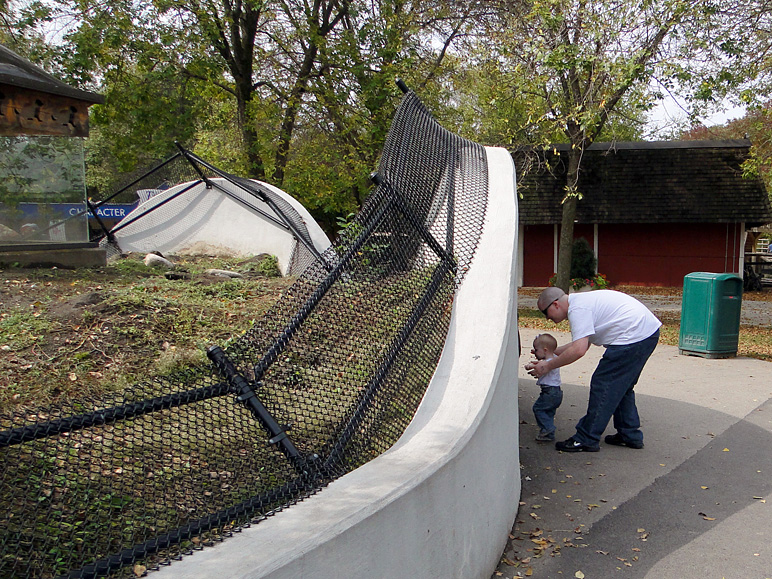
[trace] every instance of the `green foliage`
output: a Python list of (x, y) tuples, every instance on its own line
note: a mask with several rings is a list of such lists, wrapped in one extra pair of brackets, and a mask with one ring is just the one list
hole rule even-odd
[(356, 216), (355, 212), (351, 212), (344, 216), (338, 216), (336, 220), (337, 228), (337, 235), (340, 236), (345, 235), (349, 235), (348, 230), (352, 229), (359, 226), (354, 224), (354, 220)]
[[(608, 287), (608, 281), (605, 275), (596, 272), (597, 266), (597, 259), (593, 250), (589, 243), (583, 236), (574, 240), (572, 247), (570, 277), (568, 287), (574, 290), (578, 290), (587, 286), (593, 289), (604, 289)], [(549, 280), (548, 285), (553, 286), (557, 284), (557, 274), (554, 274)]]
[[(146, 3), (42, 0), (19, 5), (4, 4), (8, 16), (6, 33), (26, 48), (26, 54), (72, 84), (104, 93), (107, 103), (92, 107), (92, 134), (87, 143), (88, 183), (92, 191), (109, 192), (130, 172), (170, 155), (175, 139), (228, 171), (274, 183), (297, 197), (330, 232), (337, 216), (357, 210), (369, 192), (367, 176), (375, 167), (400, 94), (393, 81), (403, 77), (445, 126), (482, 143), (510, 147), (568, 141), (580, 149), (595, 140), (628, 140), (641, 138), (645, 116), (659, 97), (680, 87), (691, 88), (694, 108), (737, 89), (746, 102), (754, 102), (753, 91), (740, 83), (754, 71), (750, 47), (760, 47), (762, 33), (752, 27), (730, 25), (753, 14), (754, 4), (719, 12), (686, 0), (634, 2), (551, 0), (508, 4), (494, 11), (484, 4), (386, 1), (374, 4), (353, 0), (330, 4), (327, 11), (316, 12), (297, 0), (284, 2), (214, 3), (160, 0)], [(51, 46), (41, 40), (46, 25), (67, 17), (67, 24)]]
[[(709, 17), (703, 13), (701, 4), (683, 0), (654, 0), (641, 3), (598, 0), (587, 2), (576, 0), (537, 0), (533, 2), (508, 4), (491, 31), (507, 49), (501, 51), (502, 61), (509, 65), (520, 80), (528, 106), (525, 122), (537, 145), (549, 146), (557, 133), (562, 133), (562, 140), (570, 144), (565, 187), (569, 193), (562, 206), (562, 227), (558, 260), (558, 285), (565, 290), (569, 286), (574, 219), (581, 192), (577, 188), (584, 150), (599, 138), (616, 139), (615, 129), (636, 125), (640, 126), (653, 101), (653, 80), (660, 74), (673, 73), (686, 68), (687, 59), (677, 61), (684, 46), (695, 52), (700, 44), (691, 40)], [(670, 37), (677, 37), (679, 42), (669, 42)]]
[(131, 173), (172, 155), (176, 150), (174, 142), (188, 143), (192, 140), (196, 130), (196, 116), (206, 116), (206, 110), (195, 95), (195, 83), (185, 81), (172, 69), (146, 71), (135, 69), (130, 73), (125, 71), (119, 78), (109, 84), (106, 91), (106, 104), (93, 106), (91, 135), (87, 142), (87, 162), (89, 169), (89, 186), (102, 192), (102, 197), (110, 193)]
[(328, 133), (315, 134), (296, 141), (294, 151), (287, 165), (287, 171), (283, 187), (291, 195), (303, 204), (326, 231), (331, 232), (337, 216), (357, 211), (371, 186), (366, 176), (373, 170), (373, 165), (365, 162), (362, 156), (356, 154), (338, 138)]
[[(370, 237), (367, 243), (361, 246), (359, 253), (362, 265), (371, 269), (372, 273), (379, 275), (383, 273), (383, 264), (389, 261), (383, 259), (384, 253), (389, 247), (389, 243), (379, 242), (376, 238)], [(351, 246), (364, 231), (364, 228), (360, 222), (356, 221), (356, 215), (352, 212), (345, 216), (338, 217), (337, 221), (338, 229), (337, 234), (342, 243), (337, 249), (342, 255)]]
[(236, 116), (236, 103), (226, 97), (222, 92), (210, 87), (203, 88), (202, 98), (208, 103), (204, 114), (196, 115), (194, 133), (191, 137), (191, 144), (194, 148), (196, 154), (216, 166), (236, 175), (251, 177), (255, 177), (250, 170), (248, 155), (244, 149), (238, 127), (234, 120)]
[[(569, 281), (569, 289), (578, 290), (587, 287), (590, 289), (606, 289), (610, 286), (607, 277), (603, 274), (599, 274), (586, 277), (572, 277)], [(557, 274), (553, 274), (548, 281), (548, 286), (555, 286), (557, 281)]]
[(86, 0), (74, 6), (63, 0), (42, 0), (35, 4), (52, 19), (68, 17), (65, 33), (58, 38), (53, 67), (61, 78), (78, 86), (95, 87), (107, 97), (104, 105), (93, 106), (87, 158), (90, 191), (106, 194), (133, 171), (171, 155), (175, 139), (226, 170), (281, 186), (303, 202), (329, 231), (336, 216), (358, 209), (370, 189), (367, 176), (374, 168), (400, 95), (394, 84), (395, 76), (403, 77), (411, 88), (423, 88), (423, 100), (438, 109), (447, 99), (447, 90), (438, 83), (424, 84), (428, 78), (439, 79), (451, 70), (442, 64), (447, 51), (437, 54), (436, 40), (447, 39), (449, 45), (473, 20), (455, 8), (421, 1), (406, 9), (401, 2), (386, 2), (375, 6), (351, 0), (330, 4), (327, 10), (315, 11), (301, 2), (274, 3), (212, 4), (158, 0), (141, 4), (120, 1), (107, 4)]
[(276, 256), (268, 255), (266, 254), (256, 261), (252, 261), (245, 265), (245, 270), (253, 272), (265, 277), (281, 277), (281, 272), (278, 264), (278, 260)]

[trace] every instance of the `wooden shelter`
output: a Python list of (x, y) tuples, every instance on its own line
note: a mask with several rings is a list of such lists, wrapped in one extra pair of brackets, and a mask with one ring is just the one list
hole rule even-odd
[(27, 135), (50, 135), (80, 137), (87, 137), (89, 132), (88, 109), (90, 105), (104, 102), (104, 96), (74, 88), (55, 78), (43, 70), (4, 46), (0, 45), (0, 135), (6, 136)]
[[(745, 259), (745, 241), (748, 228), (772, 222), (772, 210), (766, 188), (759, 177), (744, 177), (742, 164), (748, 157), (751, 143), (747, 140), (725, 141), (678, 141), (595, 143), (585, 151), (578, 188), (583, 196), (577, 208), (574, 236), (586, 238), (597, 254), (598, 268), (614, 284), (681, 286), (686, 274), (697, 271), (742, 273)], [(545, 286), (557, 267), (557, 253), (569, 147), (561, 145), (536, 154), (532, 151), (518, 151), (513, 154), (519, 175), (518, 190), (523, 195), (519, 205), (521, 284), (525, 286)], [(523, 171), (529, 159), (538, 161), (529, 171)]]
[[(93, 104), (105, 102), (103, 96), (69, 86), (4, 46), (0, 45), (0, 137), (9, 140), (9, 152), (21, 139), (81, 138), (89, 134), (88, 108)], [(20, 199), (37, 202), (26, 204), (36, 207), (36, 214), (28, 218), (26, 213), (20, 209), (18, 184), (21, 177), (33, 178), (11, 163), (4, 168), (0, 162), (0, 177), (17, 187), (13, 194), (0, 195), (0, 264), (13, 263), (24, 265), (52, 265), (72, 267), (105, 265), (106, 251), (88, 240), (86, 204), (85, 176), (81, 174), (82, 186), (82, 199), (77, 202), (83, 209), (80, 217), (58, 224), (56, 218), (47, 217), (51, 207), (64, 200), (54, 191), (30, 192), (30, 199)], [(64, 175), (68, 171), (52, 159), (51, 175)], [(71, 237), (67, 232), (75, 229), (80, 233)]]

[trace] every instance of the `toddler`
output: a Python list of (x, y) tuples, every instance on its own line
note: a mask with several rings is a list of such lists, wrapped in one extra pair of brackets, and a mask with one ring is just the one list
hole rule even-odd
[[(563, 393), (561, 387), (561, 380), (559, 368), (555, 368), (536, 380), (536, 384), (541, 387), (541, 392), (533, 407), (535, 418), (540, 430), (535, 440), (542, 442), (555, 441), (555, 430), (554, 419), (557, 409), (562, 403)], [(532, 353), (537, 360), (547, 360), (553, 358), (557, 345), (557, 341), (551, 334), (540, 334), (534, 339)]]

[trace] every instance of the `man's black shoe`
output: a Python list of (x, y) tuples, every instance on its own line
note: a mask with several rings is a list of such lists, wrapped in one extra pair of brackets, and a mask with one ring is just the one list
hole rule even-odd
[(564, 441), (560, 442), (556, 442), (555, 447), (557, 450), (565, 452), (599, 452), (599, 447), (593, 447), (585, 445), (577, 441), (572, 437)]
[(604, 438), (604, 442), (607, 444), (619, 446), (625, 446), (629, 448), (636, 449), (641, 449), (644, 447), (644, 443), (639, 441), (626, 441), (619, 433), (612, 435), (608, 435)]

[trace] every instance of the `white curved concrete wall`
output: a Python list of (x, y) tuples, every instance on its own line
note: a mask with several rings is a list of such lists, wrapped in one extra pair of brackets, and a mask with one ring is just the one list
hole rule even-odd
[[(201, 182), (173, 199), (176, 194), (191, 185), (184, 182), (158, 194), (141, 204), (121, 221), (116, 228), (160, 204), (164, 205), (135, 222), (116, 232), (115, 236), (123, 252), (145, 252), (156, 251), (169, 254), (208, 254), (238, 256), (248, 256), (266, 253), (277, 256), (281, 272), (286, 275), (296, 242), (293, 235), (253, 209), (233, 199), (216, 188), (209, 189)], [(330, 246), (330, 240), (304, 207), (287, 193), (269, 184), (259, 182), (279, 195), (296, 209), (304, 221), (316, 249), (321, 253)], [(275, 217), (273, 210), (266, 204), (226, 180), (218, 178), (212, 180), (235, 196), (244, 200), (271, 216)]]
[(517, 219), (513, 169), (510, 155), (504, 149), (488, 149), (490, 195), (484, 231), (472, 265), (455, 300), (448, 339), (433, 379), (413, 421), (394, 447), (376, 459), (332, 483), (322, 492), (210, 549), (205, 549), (161, 571), (158, 579), (258, 578), (285, 579), (398, 578), (489, 579), (499, 560), (516, 515), (520, 493), (517, 392), (516, 261)]

